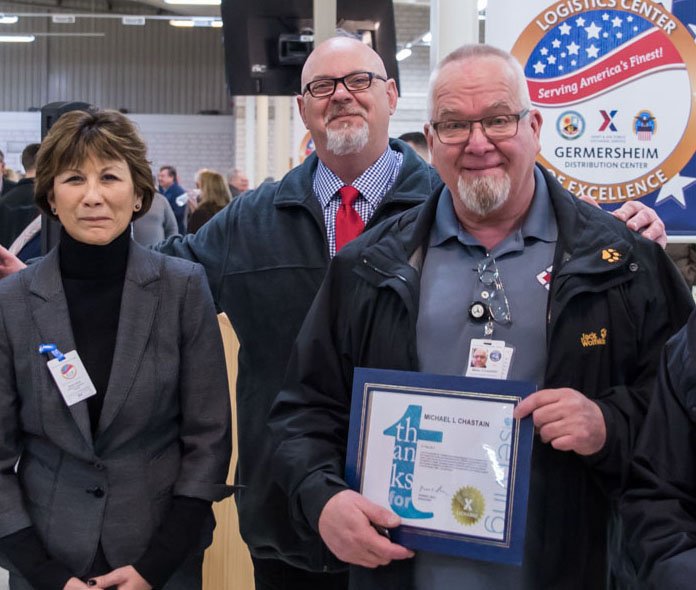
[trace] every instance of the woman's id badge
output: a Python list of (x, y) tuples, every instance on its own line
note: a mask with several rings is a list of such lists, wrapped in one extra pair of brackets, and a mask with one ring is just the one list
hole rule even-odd
[(96, 390), (76, 350), (74, 350), (62, 355), (62, 359), (55, 358), (47, 362), (48, 368), (57, 386), (67, 405), (71, 406), (82, 401), (87, 398), (96, 394)]

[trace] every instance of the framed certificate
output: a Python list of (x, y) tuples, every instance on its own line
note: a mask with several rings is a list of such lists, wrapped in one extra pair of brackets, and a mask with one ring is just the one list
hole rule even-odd
[(390, 533), (393, 541), (409, 548), (520, 565), (523, 553), (533, 429), (531, 416), (521, 421), (513, 419), (513, 410), (522, 398), (537, 389), (532, 383), (355, 368), (346, 469), (346, 478), (349, 485), (372, 501), (390, 509), (401, 517), (402, 525)]

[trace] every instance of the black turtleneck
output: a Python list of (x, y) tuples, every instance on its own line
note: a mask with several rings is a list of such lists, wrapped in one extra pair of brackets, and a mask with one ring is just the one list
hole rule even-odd
[[(96, 394), (87, 400), (93, 436), (96, 433), (112, 366), (118, 328), (122, 295), (131, 240), (130, 227), (109, 244), (100, 246), (85, 244), (74, 239), (62, 228), (59, 246), (59, 265), (76, 349), (96, 389)], [(176, 496), (162, 524), (153, 537), (145, 553), (133, 566), (152, 586), (158, 587), (164, 584), (196, 544), (211, 506), (210, 502), (190, 497)], [(33, 527), (28, 527), (0, 539), (0, 548), (20, 572), (36, 590), (61, 590), (72, 575), (66, 567), (49, 556)]]
[(96, 432), (111, 370), (120, 315), (120, 309), (130, 241), (130, 227), (108, 245), (92, 245), (79, 242), (62, 229), (59, 247), (60, 270), (69, 312), (71, 325), (77, 351), (96, 389), (96, 394), (87, 399), (92, 431)]

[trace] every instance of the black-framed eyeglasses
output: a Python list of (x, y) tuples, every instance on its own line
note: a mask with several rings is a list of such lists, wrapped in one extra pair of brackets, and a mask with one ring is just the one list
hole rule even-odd
[[(478, 264), (477, 269), (480, 281), (485, 288), (481, 293), (484, 303), (488, 309), (488, 319), (502, 325), (506, 325), (511, 323), (511, 314), (509, 304), (499, 272), (494, 258), (489, 254)], [(492, 326), (490, 330), (492, 333)]]
[(435, 131), (439, 140), (444, 144), (458, 144), (467, 142), (470, 137), (474, 124), (479, 123), (485, 136), (492, 141), (504, 140), (515, 136), (518, 131), (519, 120), (529, 113), (530, 109), (526, 108), (515, 114), (508, 114), (494, 115), (475, 120), (450, 120), (431, 122), (431, 126)]
[(386, 82), (387, 78), (372, 72), (355, 72), (342, 77), (334, 78), (323, 78), (314, 80), (308, 83), (302, 90), (302, 96), (307, 92), (315, 98), (319, 98), (328, 97), (334, 94), (338, 83), (342, 83), (347, 90), (351, 92), (356, 92), (368, 89), (371, 85), (374, 78)]

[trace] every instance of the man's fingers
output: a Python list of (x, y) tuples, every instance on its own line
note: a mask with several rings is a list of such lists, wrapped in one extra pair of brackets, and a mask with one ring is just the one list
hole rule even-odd
[(613, 216), (625, 222), (637, 212), (638, 208), (635, 206), (633, 201), (626, 201), (620, 208), (615, 210), (611, 212)]
[(544, 443), (548, 443), (572, 433), (569, 432), (569, 427), (566, 421), (562, 420), (558, 420), (544, 424), (538, 431), (539, 436)]
[(414, 553), (406, 548), (391, 542), (389, 539), (381, 535), (372, 528), (372, 532), (366, 535), (364, 541), (355, 552), (351, 556), (350, 563), (370, 568), (386, 565), (393, 560), (399, 560), (413, 557)]
[(538, 409), (550, 403), (557, 401), (558, 397), (558, 390), (547, 389), (545, 390), (540, 390), (530, 395), (521, 401), (515, 409), (513, 414), (513, 418), (520, 419), (524, 418)]
[(513, 413), (513, 417), (516, 419), (522, 419), (526, 417), (534, 412), (538, 406), (538, 403), (536, 399), (532, 399), (535, 394), (533, 394), (528, 397), (524, 399), (518, 404)]
[(575, 390), (564, 388), (556, 390), (546, 390), (556, 394), (556, 401), (540, 407), (534, 413), (534, 422), (541, 440), (545, 443), (550, 443), (556, 449), (562, 451), (573, 451), (581, 455), (590, 455), (596, 453), (604, 446), (606, 439), (606, 427), (602, 410), (594, 401), (590, 400)]
[(618, 209), (611, 213), (619, 220), (626, 222), (628, 228), (634, 231), (638, 231), (646, 238), (656, 242), (664, 248), (667, 243), (667, 236), (664, 223), (655, 210), (638, 201), (628, 201)]
[(388, 564), (395, 559), (409, 559), (415, 555), (411, 550), (391, 542), (387, 538), (380, 536), (380, 540), (377, 542), (378, 546), (376, 550), (371, 547), (366, 547), (368, 555), (365, 561), (365, 567), (375, 567)]
[(376, 567), (382, 565), (386, 565), (393, 560), (402, 560), (414, 557), (414, 552), (400, 545), (391, 542), (387, 538), (376, 533), (377, 538), (372, 538), (366, 546), (367, 561), (372, 564), (366, 567)]
[(400, 524), (400, 518), (394, 513), (389, 510), (382, 507), (361, 496), (358, 505), (358, 506), (367, 517), (371, 523), (388, 528), (394, 528)]
[(561, 420), (565, 417), (566, 413), (561, 405), (556, 403), (551, 403), (542, 406), (536, 409), (533, 414), (533, 423), (537, 429), (541, 429), (545, 426)]
[(414, 552), (402, 546), (392, 542), (387, 538), (378, 534), (378, 538), (376, 542), (377, 551), (383, 556), (387, 557), (389, 561), (407, 559), (414, 556)]
[(664, 249), (667, 244), (667, 237), (664, 224), (661, 220), (656, 221), (654, 223), (644, 231), (642, 233), (643, 237), (657, 243)]
[(575, 449), (576, 443), (576, 437), (570, 435), (566, 435), (553, 439), (550, 444), (553, 448), (559, 451), (571, 451)]
[[(621, 207), (611, 212), (612, 215), (625, 223), (630, 230), (639, 232), (647, 239), (654, 241), (664, 248), (667, 243), (667, 236), (664, 223), (655, 210), (639, 201), (634, 200), (625, 202)], [(579, 199), (589, 204), (599, 207), (599, 204), (591, 197), (584, 195), (579, 197)]]
[(408, 550), (391, 542), (387, 538), (378, 533), (374, 526), (389, 527), (397, 526), (400, 521), (399, 517), (390, 511), (379, 506), (352, 490), (343, 490), (331, 498), (324, 507), (319, 518), (319, 532), (329, 549), (340, 559), (346, 562), (367, 567), (374, 567), (388, 563), (394, 559), (406, 559), (414, 554)]
[(628, 217), (627, 226), (630, 230), (637, 231), (650, 227), (652, 223), (656, 221), (656, 217), (650, 209), (643, 209)]

